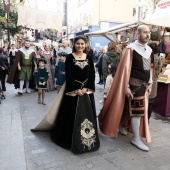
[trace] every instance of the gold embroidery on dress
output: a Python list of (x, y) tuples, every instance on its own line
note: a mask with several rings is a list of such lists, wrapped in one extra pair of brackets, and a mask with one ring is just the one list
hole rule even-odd
[(83, 71), (84, 67), (88, 65), (88, 60), (82, 61), (76, 61), (75, 59), (74, 63), (75, 61), (75, 65), (79, 66)]
[(96, 143), (95, 137), (96, 139), (95, 130), (93, 127), (93, 123), (91, 122), (87, 119), (86, 118), (83, 122), (82, 124), (81, 122), (81, 137), (82, 143), (84, 146), (85, 149), (86, 145), (90, 151), (91, 149), (91, 148), (92, 143), (94, 148), (94, 145), (95, 141)]

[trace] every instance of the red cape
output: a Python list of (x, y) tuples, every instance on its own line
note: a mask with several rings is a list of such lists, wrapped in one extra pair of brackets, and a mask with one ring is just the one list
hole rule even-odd
[[(118, 129), (122, 116), (124, 107), (126, 90), (127, 90), (127, 84), (128, 86), (131, 70), (133, 53), (133, 49), (127, 47), (124, 51), (120, 62), (114, 78), (114, 81), (108, 94), (107, 99), (103, 107), (99, 116), (99, 126), (102, 133), (106, 135), (116, 137), (117, 135)], [(141, 118), (141, 122), (140, 131), (141, 137), (146, 137), (147, 141), (147, 142), (151, 142), (150, 132), (149, 129), (147, 116), (148, 102), (148, 95), (146, 92), (145, 98), (146, 96), (145, 105), (145, 116)], [(129, 129), (131, 129), (129, 123)]]

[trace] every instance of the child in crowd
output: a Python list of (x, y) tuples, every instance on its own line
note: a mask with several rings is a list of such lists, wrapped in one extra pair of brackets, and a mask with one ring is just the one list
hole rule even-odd
[(45, 69), (46, 60), (43, 58), (39, 58), (38, 63), (38, 67), (34, 74), (34, 75), (36, 79), (36, 87), (38, 90), (38, 102), (40, 105), (41, 101), (41, 95), (42, 97), (42, 104), (45, 105), (46, 105), (45, 100), (44, 102), (45, 96), (45, 91), (47, 88), (48, 73), (46, 67)]
[(55, 77), (57, 88), (58, 94), (65, 81), (65, 62), (67, 54), (68, 53), (62, 52), (58, 54), (60, 58), (58, 63), (55, 68)]
[(102, 104), (104, 104), (106, 100), (110, 89), (113, 82), (114, 77), (116, 73), (117, 68), (117, 64), (111, 63), (112, 64), (108, 65), (108, 72), (109, 74), (106, 79), (106, 83), (104, 91), (104, 103)]

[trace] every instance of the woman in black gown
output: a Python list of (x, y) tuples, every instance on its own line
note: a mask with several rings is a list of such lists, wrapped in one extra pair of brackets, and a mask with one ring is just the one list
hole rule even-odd
[(96, 150), (99, 148), (100, 144), (98, 136), (97, 127), (96, 114), (94, 96), (93, 94), (95, 90), (95, 83), (94, 85), (95, 77), (95, 73), (93, 61), (91, 57), (85, 53), (85, 49), (86, 39), (80, 36), (75, 39), (73, 49), (73, 53), (68, 55), (66, 59), (65, 65), (66, 83), (66, 87), (64, 96), (61, 103), (55, 125), (51, 133), (51, 138), (53, 142), (62, 147), (67, 149), (71, 149), (75, 153), (82, 153)]

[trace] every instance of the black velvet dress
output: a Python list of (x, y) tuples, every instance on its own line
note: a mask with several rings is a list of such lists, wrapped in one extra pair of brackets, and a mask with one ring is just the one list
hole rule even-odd
[[(76, 60), (72, 54), (68, 54), (65, 64), (66, 82), (66, 88), (65, 92), (59, 112), (55, 125), (51, 133), (51, 138), (53, 142), (62, 147), (67, 149), (71, 149), (75, 153), (82, 153), (97, 150), (100, 146), (97, 129), (96, 113), (95, 106), (94, 97), (93, 93), (91, 94), (86, 94), (82, 97), (77, 96), (74, 92), (79, 89), (86, 88), (90, 91), (95, 91), (95, 83), (94, 85), (95, 78), (95, 74), (93, 62), (91, 57), (87, 54), (86, 60)], [(72, 96), (68, 95), (72, 93)]]

